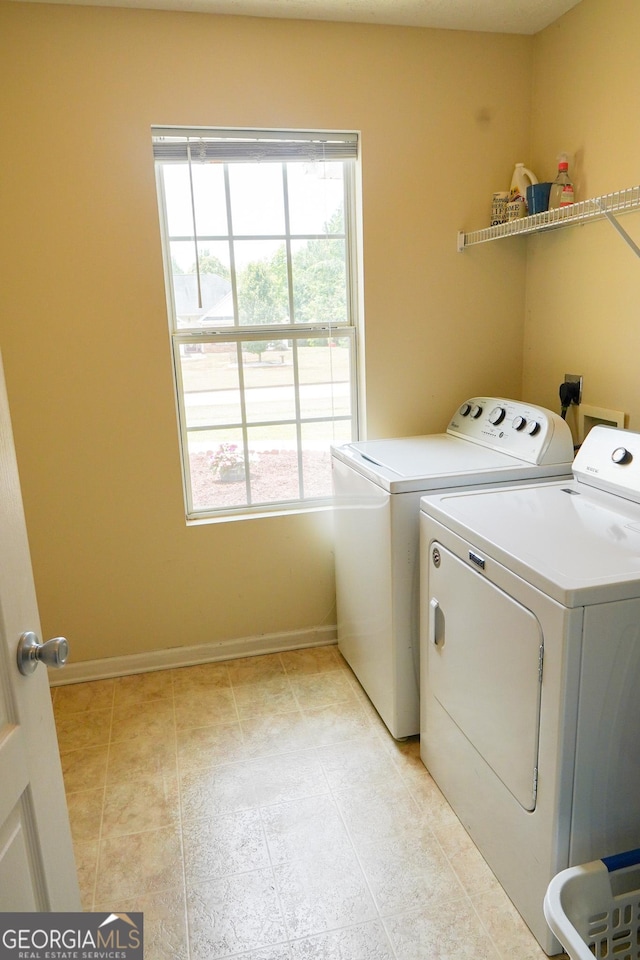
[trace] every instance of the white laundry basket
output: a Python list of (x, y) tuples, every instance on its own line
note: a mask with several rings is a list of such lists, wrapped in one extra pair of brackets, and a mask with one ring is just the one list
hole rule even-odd
[(547, 923), (572, 960), (593, 960), (594, 956), (603, 960), (640, 960), (640, 848), (625, 853), (566, 869), (556, 875), (548, 886), (544, 901), (544, 911)]

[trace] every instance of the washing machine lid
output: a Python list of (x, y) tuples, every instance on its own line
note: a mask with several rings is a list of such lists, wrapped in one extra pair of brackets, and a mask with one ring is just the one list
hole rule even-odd
[(490, 469), (497, 465), (505, 466), (512, 462), (512, 458), (478, 446), (466, 440), (444, 434), (413, 437), (362, 441), (347, 445), (346, 455), (351, 454), (353, 461), (386, 476), (398, 479), (456, 474), (466, 472), (470, 469)]
[(361, 441), (332, 447), (332, 455), (391, 493), (416, 492), (482, 484), (514, 482), (522, 480), (570, 475), (573, 458), (573, 442), (569, 428), (557, 414), (540, 407), (502, 398), (474, 397), (464, 402), (453, 415), (445, 433), (410, 437)]
[(487, 448), (469, 440), (447, 434), (436, 434), (416, 437), (362, 441), (332, 448), (332, 455), (348, 464), (354, 469), (391, 493), (397, 493), (512, 482), (550, 476), (567, 476), (570, 472), (570, 464), (534, 464), (503, 452)]

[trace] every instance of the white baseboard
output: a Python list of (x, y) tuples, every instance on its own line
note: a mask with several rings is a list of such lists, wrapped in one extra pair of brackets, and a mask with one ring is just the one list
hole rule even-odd
[(335, 625), (315, 628), (190, 646), (178, 647), (110, 658), (67, 663), (62, 670), (48, 669), (50, 686), (56, 686), (123, 676), (139, 673), (192, 665), (317, 646), (331, 645), (337, 643), (337, 629)]

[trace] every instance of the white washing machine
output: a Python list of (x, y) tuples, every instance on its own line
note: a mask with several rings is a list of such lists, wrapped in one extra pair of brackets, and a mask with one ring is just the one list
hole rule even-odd
[(539, 407), (505, 399), (477, 397), (463, 403), (454, 414), (444, 434), (357, 442), (331, 448), (335, 505), (335, 556), (339, 647), (392, 735), (399, 740), (419, 733), (419, 578), (418, 571), (420, 498), (426, 491), (570, 476), (574, 447), (569, 427), (557, 414)]
[(543, 949), (550, 954), (562, 951), (543, 918), (543, 900), (548, 883), (559, 870), (640, 846), (640, 434), (598, 426), (592, 429), (575, 459), (571, 481), (523, 485), (498, 490), (428, 496), (421, 501), (421, 626), (422, 662), (421, 757)]

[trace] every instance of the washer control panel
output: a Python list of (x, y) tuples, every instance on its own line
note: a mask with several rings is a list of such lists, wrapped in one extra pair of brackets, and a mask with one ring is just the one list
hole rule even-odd
[(572, 434), (566, 422), (557, 414), (544, 408), (522, 402), (500, 398), (474, 397), (462, 403), (449, 422), (446, 433), (475, 442), (534, 464), (555, 463), (572, 463), (574, 456)]
[(623, 429), (597, 425), (590, 430), (577, 455), (573, 467), (573, 474), (577, 481), (609, 491), (625, 498), (640, 502), (640, 434)]

